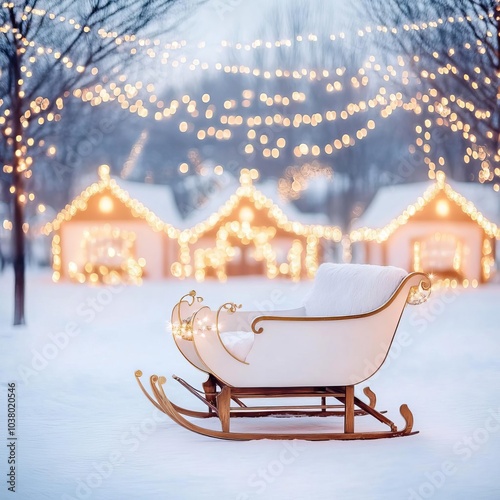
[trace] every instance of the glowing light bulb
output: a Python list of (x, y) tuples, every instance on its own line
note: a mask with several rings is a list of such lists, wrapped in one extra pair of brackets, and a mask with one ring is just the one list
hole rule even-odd
[(445, 217), (449, 214), (450, 210), (449, 203), (445, 200), (439, 200), (436, 205), (436, 213), (441, 217)]
[(254, 218), (254, 214), (251, 208), (246, 206), (241, 208), (239, 213), (239, 217), (242, 222), (252, 222)]
[(99, 201), (99, 210), (104, 213), (108, 213), (112, 212), (114, 207), (114, 203), (112, 199), (108, 196), (103, 196)]

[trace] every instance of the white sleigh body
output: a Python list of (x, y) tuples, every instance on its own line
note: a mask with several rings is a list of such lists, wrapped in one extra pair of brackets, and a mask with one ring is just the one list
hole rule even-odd
[[(235, 387), (283, 387), (356, 385), (371, 377), (382, 365), (388, 354), (411, 289), (419, 287), (426, 277), (420, 273), (413, 273), (406, 277), (387, 302), (377, 309), (360, 315), (332, 317), (309, 317), (304, 315), (304, 308), (275, 312), (271, 315), (263, 315), (259, 312), (234, 312), (220, 311), (218, 331), (216, 313), (206, 307), (195, 313), (192, 339), (186, 340), (178, 335), (173, 336), (179, 348), (186, 358), (197, 368), (213, 375), (226, 384)], [(247, 330), (255, 332), (253, 344), (249, 353), (244, 361), (231, 354), (222, 342), (220, 334), (229, 331)], [(187, 304), (181, 304), (181, 317), (191, 312)]]
[[(412, 435), (413, 415), (405, 404), (399, 408), (406, 423), (401, 430), (381, 412), (375, 409), (376, 396), (368, 387), (363, 390), (369, 400), (369, 404), (355, 396), (354, 386), (370, 378), (380, 369), (387, 357), (406, 304), (417, 304), (426, 300), (431, 288), (430, 279), (423, 273), (406, 274), (403, 270), (392, 269), (392, 278), (397, 280), (383, 303), (366, 312), (343, 315), (319, 316), (308, 314), (315, 309), (308, 306), (266, 314), (256, 311), (241, 311), (235, 303), (226, 303), (215, 311), (201, 304), (202, 299), (193, 291), (183, 297), (173, 309), (171, 320), (173, 337), (178, 348), (188, 362), (209, 376), (201, 392), (178, 377), (173, 377), (209, 408), (207, 412), (186, 409), (171, 402), (163, 391), (164, 377), (151, 376), (152, 397), (139, 380), (143, 372), (136, 371), (136, 378), (143, 392), (154, 405), (186, 429), (211, 437), (237, 440), (260, 439), (297, 439), (319, 440), (342, 439), (371, 439)], [(230, 432), (230, 421), (237, 417), (260, 417), (269, 415), (290, 416), (343, 416), (343, 432), (298, 433), (252, 432)], [(284, 398), (320, 398), (320, 403), (313, 405), (290, 405), (248, 406), (246, 400), (253, 398)], [(370, 415), (381, 423), (390, 427), (388, 431), (354, 432), (354, 416)], [(220, 419), (222, 431), (204, 428), (189, 421), (186, 417), (208, 418), (216, 416)], [(391, 270), (372, 265), (372, 285), (378, 284), (378, 273), (389, 275)], [(329, 268), (321, 269), (322, 277), (315, 284), (326, 278), (329, 288)], [(346, 298), (358, 291), (358, 285), (351, 282), (350, 292), (346, 291)], [(335, 300), (335, 293), (319, 294), (320, 301), (325, 294), (326, 301)], [(239, 342), (238, 349), (228, 341), (232, 336)], [(348, 274), (354, 268), (345, 266), (339, 270)], [(333, 399), (336, 404), (328, 403)]]

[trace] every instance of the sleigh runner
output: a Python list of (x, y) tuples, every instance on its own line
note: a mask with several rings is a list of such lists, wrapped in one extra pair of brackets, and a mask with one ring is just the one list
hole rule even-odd
[[(136, 378), (143, 392), (154, 405), (186, 429), (211, 437), (238, 440), (261, 439), (305, 439), (309, 440), (352, 439), (372, 439), (413, 434), (413, 415), (405, 404), (399, 408), (405, 424), (400, 428), (382, 412), (376, 409), (376, 395), (368, 388), (363, 389), (367, 402), (355, 396), (354, 387), (373, 376), (385, 361), (406, 303), (417, 304), (425, 301), (430, 291), (430, 279), (423, 273), (406, 274), (403, 270), (375, 266), (331, 265), (320, 266), (312, 291), (303, 307), (265, 314), (240, 310), (240, 305), (229, 302), (214, 310), (202, 304), (203, 299), (193, 291), (181, 298), (172, 311), (172, 332), (175, 343), (188, 362), (209, 376), (201, 391), (178, 377), (172, 377), (206, 406), (206, 411), (189, 410), (171, 402), (164, 391), (165, 377), (150, 376), (151, 394), (143, 387), (140, 370), (136, 372)], [(342, 417), (343, 427), (335, 432), (278, 433), (232, 432), (230, 423), (234, 418), (274, 416)], [(359, 307), (348, 300), (366, 281), (366, 286), (383, 286), (382, 303), (374, 308), (374, 297), (358, 297)], [(370, 416), (388, 428), (387, 430), (355, 431), (355, 417)], [(219, 418), (222, 430), (206, 428), (191, 422), (191, 418)], [(287, 398), (284, 404), (249, 404), (255, 398), (266, 401)], [(333, 304), (340, 289), (350, 314), (337, 314), (345, 309), (345, 304)], [(289, 404), (288, 399), (314, 398), (315, 404)], [(358, 272), (356, 276), (350, 276), (356, 267)]]

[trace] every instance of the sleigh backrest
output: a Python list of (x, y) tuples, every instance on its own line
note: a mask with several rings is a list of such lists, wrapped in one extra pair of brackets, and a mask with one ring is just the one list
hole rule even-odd
[(307, 316), (320, 316), (324, 317), (341, 316), (349, 316), (366, 313), (377, 309), (389, 300), (408, 273), (403, 269), (391, 266), (364, 265), (358, 264), (342, 264), (324, 263), (319, 267), (311, 290), (304, 300), (304, 304)]
[(298, 317), (287, 319), (269, 315), (264, 315), (256, 318), (252, 325), (255, 335), (253, 347), (246, 359), (249, 366), (261, 365), (266, 358), (272, 357), (273, 363), (265, 363), (268, 380), (272, 380), (272, 385), (283, 383), (301, 385), (306, 370), (308, 383), (321, 384), (356, 384), (372, 376), (385, 361), (409, 295), (414, 287), (418, 287), (425, 279), (429, 286), (428, 278), (420, 273), (413, 273), (406, 276), (382, 305), (374, 310), (358, 314), (326, 317), (310, 316)]

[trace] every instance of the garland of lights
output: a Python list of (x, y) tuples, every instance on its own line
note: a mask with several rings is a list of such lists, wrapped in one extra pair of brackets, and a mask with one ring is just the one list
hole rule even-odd
[[(424, 160), (429, 169), (428, 177), (435, 180), (437, 164), (429, 157), (432, 125), (449, 127), (453, 132), (459, 132), (470, 144), (464, 156), (464, 162), (480, 161), (479, 182), (488, 182), (500, 175), (500, 167), (493, 168), (487, 150), (477, 144), (471, 125), (459, 119), (449, 106), (452, 102), (472, 114), (477, 121), (489, 119), (489, 111), (475, 109), (473, 103), (453, 95), (440, 98), (435, 104), (429, 103), (430, 96), (437, 97), (437, 91), (431, 88), (428, 94), (414, 96), (405, 104), (397, 93), (388, 95), (389, 103), (384, 96), (386, 89), (382, 86), (370, 107), (385, 106), (379, 115), (385, 119), (398, 107), (421, 114), (423, 102), (427, 104), (427, 111), (439, 115), (435, 121), (425, 121), (425, 133), (422, 126), (418, 125), (416, 144), (424, 152)], [(146, 101), (156, 106), (154, 117), (157, 121), (172, 117), (179, 108), (179, 101), (173, 99), (168, 107), (156, 96), (153, 83), (125, 83), (128, 77), (120, 75), (117, 82), (110, 82), (105, 76), (102, 83), (88, 89), (77, 89), (72, 95), (94, 106), (117, 100), (122, 108), (145, 118), (151, 113), (145, 105)], [(345, 67), (333, 70), (285, 69), (265, 70), (216, 62), (213, 66), (218, 72), (247, 74), (264, 78), (282, 78), (318, 80), (345, 76)], [(117, 44), (134, 44), (133, 53), (144, 50), (149, 57), (161, 59), (161, 64), (167, 64), (171, 55), (160, 50), (176, 50), (188, 46), (186, 41), (173, 42), (161, 47), (161, 40), (139, 39), (134, 36), (117, 37), (116, 33), (102, 29), (96, 33), (103, 38), (114, 38)], [(375, 128), (376, 122), (370, 119), (365, 126), (350, 134), (345, 134), (323, 146), (303, 143), (293, 146), (294, 156), (332, 154), (337, 150), (350, 147), (367, 136), (369, 130)], [(47, 121), (60, 121), (65, 99), (70, 95), (63, 95), (56, 100), (56, 111), (43, 115), (50, 104), (49, 98), (38, 96), (32, 101), (20, 120), (25, 129), (34, 118), (41, 126)], [(488, 76), (482, 76), (479, 66), (474, 67), (474, 74), (460, 73), (456, 66), (449, 63), (432, 71), (422, 69), (417, 77), (432, 83), (438, 76), (453, 74), (464, 79), (474, 92), (481, 85), (496, 85)], [(86, 69), (54, 49), (21, 37), (21, 53), (33, 49), (29, 61), (32, 65), (41, 57), (51, 57), (62, 62), (68, 70), (81, 72)], [(324, 119), (332, 121), (338, 118), (334, 109), (321, 113), (302, 114), (294, 123), (287, 117), (282, 117), (276, 122), (276, 116), (253, 116), (253, 126), (271, 121), (283, 126), (314, 126)], [(243, 50), (275, 49), (282, 46), (289, 47), (294, 43), (313, 42), (319, 41), (316, 34), (271, 42), (259, 40), (248, 43), (220, 41), (222, 47)], [(244, 125), (241, 115), (221, 115), (219, 119), (225, 128), (210, 127), (206, 130), (199, 129), (196, 136), (199, 141), (212, 136), (220, 141), (232, 138), (230, 127)], [(23, 19), (30, 15), (42, 16), (54, 22), (67, 23), (76, 30), (90, 31), (91, 27), (83, 26), (74, 19), (43, 10), (26, 7)], [(472, 22), (473, 18), (459, 16), (403, 26), (402, 31), (438, 28), (446, 23)], [(34, 145), (34, 138), (27, 138), (25, 144), (20, 143), (18, 149), (21, 159), (19, 168), (27, 179), (31, 178), (33, 158), (28, 155), (28, 148)], [(302, 102), (307, 98), (304, 93), (296, 91), (292, 96), (264, 96), (266, 104), (286, 106), (292, 101)], [(401, 30), (385, 26), (369, 26), (356, 32), (361, 37), (370, 34), (397, 34)], [(187, 63), (191, 69), (209, 70), (210, 65), (197, 59), (190, 61), (184, 56), (170, 62), (174, 68)], [(348, 104), (338, 115), (345, 120), (368, 108), (361, 102)], [(275, 147), (264, 147), (261, 152), (264, 158), (278, 158), (287, 141), (282, 136)], [(356, 76), (350, 78), (352, 88), (367, 85), (369, 80), (363, 68), (359, 68)], [(199, 115), (196, 101), (185, 94), (181, 101), (194, 119)], [(340, 80), (332, 80), (325, 85), (326, 92), (340, 92), (344, 88)], [(398, 73), (390, 64), (385, 75), (378, 75), (384, 81), (394, 83)], [(478, 39), (476, 46), (466, 42), (463, 48), (485, 55), (485, 45)], [(382, 68), (371, 55), (363, 67), (380, 73)], [(19, 198), (23, 204), (35, 199), (35, 193), (19, 193)], [(212, 103), (204, 114), (207, 119), (215, 118), (216, 108)], [(4, 107), (0, 121), (0, 125), (5, 125), (11, 112)], [(32, 78), (32, 72), (28, 65), (21, 67), (23, 78)], [(409, 72), (404, 70), (398, 83), (409, 85)], [(329, 37), (332, 42), (345, 39), (346, 34), (342, 32)], [(248, 154), (256, 153), (256, 149), (250, 141), (243, 150)], [(236, 107), (236, 100), (228, 100), (223, 103), (226, 110)], [(189, 122), (181, 122), (179, 129), (184, 133), (190, 130)], [(250, 105), (253, 95), (246, 95), (242, 103), (243, 108)], [(143, 101), (138, 94), (143, 88), (150, 96)], [(52, 145), (47, 150), (48, 157), (56, 154), (56, 147)], [(12, 165), (3, 165), (3, 171), (8, 174), (12, 173)], [(3, 131), (10, 141), (12, 129), (7, 126)], [(407, 66), (403, 57), (397, 56), (398, 66)], [(1, 32), (8, 33), (11, 27), (7, 24), (0, 27)], [(457, 53), (453, 47), (448, 49), (448, 55), (453, 58)], [(206, 103), (210, 102), (210, 95), (204, 94), (201, 100)], [(441, 167), (446, 163), (444, 157), (439, 157), (438, 162)], [(247, 134), (249, 140), (257, 139), (257, 135), (250, 136), (251, 130)], [(495, 182), (493, 189), (500, 192), (500, 185)], [(91, 68), (91, 74), (96, 75), (99, 69)], [(500, 156), (494, 153), (495, 162), (500, 160)], [(12, 3), (3, 3), (4, 7), (14, 6)], [(197, 48), (206, 48), (202, 41)], [(20, 95), (24, 95), (22, 80)], [(413, 61), (418, 62), (420, 57), (414, 56)], [(220, 174), (224, 167), (217, 166)], [(485, 20), (484, 16), (478, 16), (478, 20)], [(138, 98), (131, 104), (127, 101)], [(0, 107), (5, 103), (0, 98)], [(262, 145), (263, 136), (258, 138)], [(436, 51), (434, 58), (440, 57)], [(489, 13), (492, 19), (495, 13)]]
[[(445, 173), (439, 170), (436, 174), (436, 182), (428, 188), (416, 202), (409, 205), (403, 213), (383, 227), (378, 229), (364, 227), (350, 232), (349, 238), (350, 243), (374, 241), (378, 243), (383, 243), (400, 227), (406, 224), (417, 213), (422, 211), (439, 193), (443, 192), (449, 200), (457, 204), (461, 210), (480, 226), (488, 237), (494, 239), (500, 239), (500, 228), (494, 223), (490, 221), (477, 209), (473, 203), (457, 192), (445, 181)], [(491, 271), (494, 267), (495, 261), (493, 253), (493, 248), (489, 239), (483, 238), (481, 264), (482, 280), (487, 281), (491, 275)], [(415, 271), (420, 270), (419, 253), (419, 248), (414, 246), (414, 261)], [(460, 266), (460, 253), (456, 250), (453, 265), (457, 271)], [(445, 279), (443, 285), (457, 287), (457, 280)], [(461, 281), (464, 287), (469, 286), (469, 280), (465, 279)], [(477, 287), (478, 283), (475, 279), (471, 281), (473, 287)]]
[[(112, 228), (108, 223), (85, 231), (83, 236), (82, 245), (85, 257), (85, 264), (81, 268), (74, 262), (68, 262), (68, 277), (72, 280), (81, 283), (88, 282), (92, 284), (101, 283), (113, 285), (124, 282), (138, 285), (142, 283), (143, 269), (147, 263), (144, 258), (135, 259), (135, 233), (117, 228)], [(57, 253), (59, 264), (60, 269), (60, 257)], [(53, 251), (58, 248), (53, 246)]]
[[(209, 129), (208, 134), (201, 130), (198, 132), (197, 137), (201, 140), (208, 135), (210, 136), (213, 135), (218, 139), (226, 139), (230, 138), (231, 134), (229, 130), (225, 129), (220, 131), (212, 131), (213, 130)], [(96, 101), (92, 96), (92, 93), (86, 92), (85, 93), (81, 92), (80, 95), (84, 96), (88, 99), (90, 99), (93, 104), (96, 105), (101, 102), (105, 102), (111, 98), (101, 86), (101, 93), (103, 93), (102, 97), (98, 97)], [(263, 157), (268, 157), (272, 156), (276, 159), (279, 155), (279, 151), (275, 148), (272, 150), (265, 148), (263, 152)], [(142, 103), (138, 105), (133, 105), (130, 107), (133, 112), (137, 111), (140, 115), (141, 116), (147, 116), (147, 110), (141, 106)], [(346, 147), (352, 145), (352, 141), (347, 138), (348, 137), (343, 137), (344, 141), (343, 141), (341, 142), (339, 139), (337, 144), (342, 144), (342, 142), (343, 142)], [(246, 150), (247, 154), (251, 154), (254, 150), (252, 145), (247, 145)], [(359, 139), (361, 139), (364, 133), (363, 129), (361, 129), (357, 131), (358, 140)], [(367, 68), (371, 66), (371, 62), (375, 62), (373, 56), (370, 57), (370, 62), (368, 63), (367, 64)], [(388, 72), (389, 70), (394, 77), (395, 73), (392, 67), (388, 65)], [(182, 122), (180, 126), (181, 131), (187, 131), (188, 126), (182, 127), (182, 123), (186, 122)], [(327, 145), (325, 153), (330, 154), (329, 151), (334, 149)], [(192, 105), (196, 113), (195, 107), (196, 109), (196, 103), (193, 101), (190, 101), (190, 105), (191, 107)], [(352, 83), (355, 88), (358, 85), (357, 81), (354, 77), (350, 80), (356, 80)], [(147, 86), (147, 89), (152, 91), (155, 89), (154, 88), (151, 84)], [(397, 58), (400, 65), (404, 65), (404, 63), (401, 58)], [(309, 119), (305, 119), (300, 122), (305, 124), (309, 123)], [(44, 48), (39, 48), (39, 50), (42, 54), (44, 52)], [(319, 154), (319, 152), (318, 148), (315, 148), (313, 145), (312, 150), (317, 150)], [(387, 80), (388, 80), (388, 74), (383, 77)], [(341, 70), (340, 73), (338, 68), (336, 73), (341, 74), (342, 72)], [(386, 115), (390, 114), (390, 108), (388, 108), (389, 110), (389, 114), (386, 110)], [(296, 148), (296, 152), (299, 151), (300, 153), (300, 148)], [(130, 87), (127, 91), (131, 91), (129, 90), (134, 88)], [(376, 70), (378, 65), (374, 65)], [(98, 91), (99, 87), (99, 86), (95, 87)], [(27, 40), (24, 44), (28, 44)], [(76, 90), (76, 94), (80, 93)], [(304, 118), (308, 117), (304, 114)], [(302, 149), (306, 148), (302, 145)], [(155, 99), (151, 99), (155, 101), (156, 101), (156, 97)], [(325, 75), (325, 72), (323, 72), (323, 75)], [(271, 105), (273, 101), (271, 99)], [(171, 117), (171, 114), (167, 115)], [(51, 117), (49, 115), (49, 121)], [(423, 76), (428, 76), (424, 74)], [(116, 86), (114, 90), (116, 90)], [(126, 95), (130, 95), (129, 93)], [(193, 106), (193, 102), (194, 102), (194, 106)], [(155, 117), (158, 118), (158, 116)], [(236, 122), (238, 121), (237, 119)], [(301, 155), (296, 155), (299, 156)]]
[[(299, 280), (303, 272), (301, 263), (304, 247), (300, 239), (294, 239), (287, 256), (287, 263), (278, 264), (272, 242), (276, 229), (272, 227), (252, 227), (250, 223), (252, 218), (245, 215), (241, 221), (234, 220), (219, 227), (215, 239), (215, 247), (196, 249), (194, 253), (194, 268), (191, 262), (191, 245), (197, 242), (204, 234), (220, 225), (220, 221), (230, 215), (242, 199), (246, 198), (258, 209), (266, 209), (269, 216), (275, 220), (277, 226), (294, 236), (306, 238), (305, 265), (308, 277), (314, 276), (318, 265), (319, 241), (323, 238), (338, 242), (343, 238), (339, 228), (324, 226), (306, 226), (297, 222), (291, 222), (273, 202), (255, 188), (252, 181), (258, 177), (258, 171), (245, 169), (241, 171), (240, 186), (234, 195), (219, 210), (203, 222), (190, 229), (180, 232), (158, 220), (152, 227), (157, 230), (168, 228), (166, 233), (171, 237), (176, 237), (179, 244), (179, 261), (172, 264), (171, 271), (175, 277), (182, 278), (193, 275), (198, 280), (204, 280), (208, 269), (212, 269), (220, 280), (227, 279), (226, 266), (234, 256), (234, 249), (229, 242), (229, 237), (236, 237), (246, 244), (253, 243), (255, 250), (254, 258), (258, 261), (265, 261), (266, 277), (273, 278), (280, 275), (287, 275), (293, 280)], [(402, 214), (381, 229), (363, 228), (352, 231), (349, 236), (349, 244), (364, 241), (384, 242), (401, 226), (405, 224), (418, 212), (422, 211), (440, 192), (444, 192), (448, 199), (454, 202), (492, 238), (500, 239), (500, 228), (489, 220), (469, 201), (446, 184), (444, 172), (438, 171), (436, 183), (429, 187), (415, 203), (408, 206)], [(135, 261), (131, 251), (134, 235), (122, 235), (127, 249), (122, 270), (113, 269), (101, 262), (94, 265), (91, 259), (80, 271), (74, 262), (69, 264), (69, 276), (80, 282), (114, 282), (126, 276), (128, 280), (140, 282), (145, 261)], [(62, 222), (70, 220), (77, 210), (85, 210), (87, 199), (107, 187), (130, 208), (135, 216), (144, 217), (151, 225), (156, 217), (136, 200), (131, 200), (126, 192), (109, 179), (109, 170), (104, 165), (100, 169), (101, 181), (90, 186), (51, 222), (43, 228), (46, 234), (59, 229)], [(488, 239), (483, 243), (481, 264), (484, 279), (488, 279), (494, 264), (493, 249)], [(59, 234), (54, 234), (52, 244), (54, 280), (59, 281), (61, 274), (61, 240)]]
[[(231, 132), (229, 128), (219, 129), (212, 126), (206, 130), (202, 129), (198, 129), (196, 136), (198, 140), (202, 140), (208, 137), (213, 137), (219, 140), (227, 140), (231, 138)], [(356, 141), (352, 138), (344, 134), (343, 138), (333, 141), (333, 145), (329, 144), (323, 147), (326, 154), (331, 154), (334, 150), (352, 146)], [(321, 151), (321, 147), (317, 145), (310, 146), (302, 144), (294, 147), (294, 152), (297, 157), (307, 154), (310, 150), (313, 155), (318, 155)], [(238, 126), (243, 124), (242, 116), (235, 115), (227, 117), (223, 115), (220, 117), (221, 123), (226, 123), (230, 126)], [(299, 115), (303, 118), (300, 121), (294, 120), (294, 126), (306, 125), (318, 123), (314, 113), (313, 115)], [(362, 111), (364, 106), (349, 104), (346, 109), (340, 113), (341, 118), (346, 119), (349, 111), (349, 115)], [(280, 154), (279, 148), (263, 148), (262, 152), (263, 158), (278, 158)], [(196, 101), (190, 99), (189, 96), (184, 96), (183, 101), (189, 101), (188, 111), (195, 117), (199, 114), (196, 108)], [(276, 115), (273, 117), (269, 116), (264, 118), (264, 122), (271, 120), (285, 126), (290, 126), (290, 120), (286, 118), (277, 119)], [(391, 93), (391, 103), (382, 111), (381, 116), (386, 117), (390, 115), (395, 108), (393, 95)], [(188, 122), (182, 121), (179, 126), (179, 130), (184, 133), (190, 131), (191, 127)], [(165, 114), (168, 118), (175, 113), (176, 107), (173, 110), (169, 109), (167, 113), (156, 113), (155, 119), (162, 119)], [(366, 129), (362, 128), (355, 133), (358, 140), (363, 139), (366, 135)], [(253, 154), (256, 148), (249, 142), (244, 149), (247, 154)], [(328, 119), (335, 119), (335, 111), (328, 111), (323, 114), (317, 116), (324, 116)], [(140, 113), (144, 116), (148, 114), (146, 109), (136, 106), (131, 109)], [(261, 99), (264, 99), (268, 105), (273, 105), (275, 100), (262, 94)], [(480, 177), (480, 181), (491, 180), (491, 175), (488, 176), (481, 172)], [(212, 117), (215, 106), (206, 111), (206, 118)], [(392, 66), (387, 66), (388, 71), (393, 77), (397, 74)], [(229, 109), (234, 105), (234, 101), (227, 101), (224, 108)], [(359, 81), (353, 77), (351, 80), (354, 87), (359, 86)], [(488, 112), (478, 116), (476, 112), (476, 118), (482, 119), (487, 118)], [(371, 63), (376, 61), (372, 55), (369, 62), (365, 65), (371, 68)], [(408, 84), (407, 71), (403, 78), (403, 84)], [(434, 178), (435, 174), (432, 168), (429, 172), (429, 177)], [(399, 65), (404, 66), (404, 62), (402, 58), (398, 58)], [(253, 116), (253, 120), (262, 122), (262, 118)], [(374, 127), (372, 119), (368, 121), (369, 128)], [(384, 100), (378, 99), (374, 101), (378, 104), (382, 104)], [(203, 95), (208, 98), (203, 100), (208, 102), (211, 98), (206, 94)], [(383, 76), (386, 81), (389, 81), (389, 74)], [(380, 69), (380, 65), (375, 64), (375, 69)], [(277, 96), (279, 101), (283, 102), (285, 100)], [(333, 85), (329, 89), (327, 85), (327, 90), (334, 90)], [(498, 184), (493, 187), (498, 190)], [(412, 103), (408, 106), (411, 110)], [(400, 99), (396, 93), (396, 99)], [(470, 103), (464, 103), (468, 107)], [(454, 96), (450, 96), (452, 101)], [(152, 99), (156, 102), (157, 98)], [(248, 135), (252, 133), (250, 130)]]

